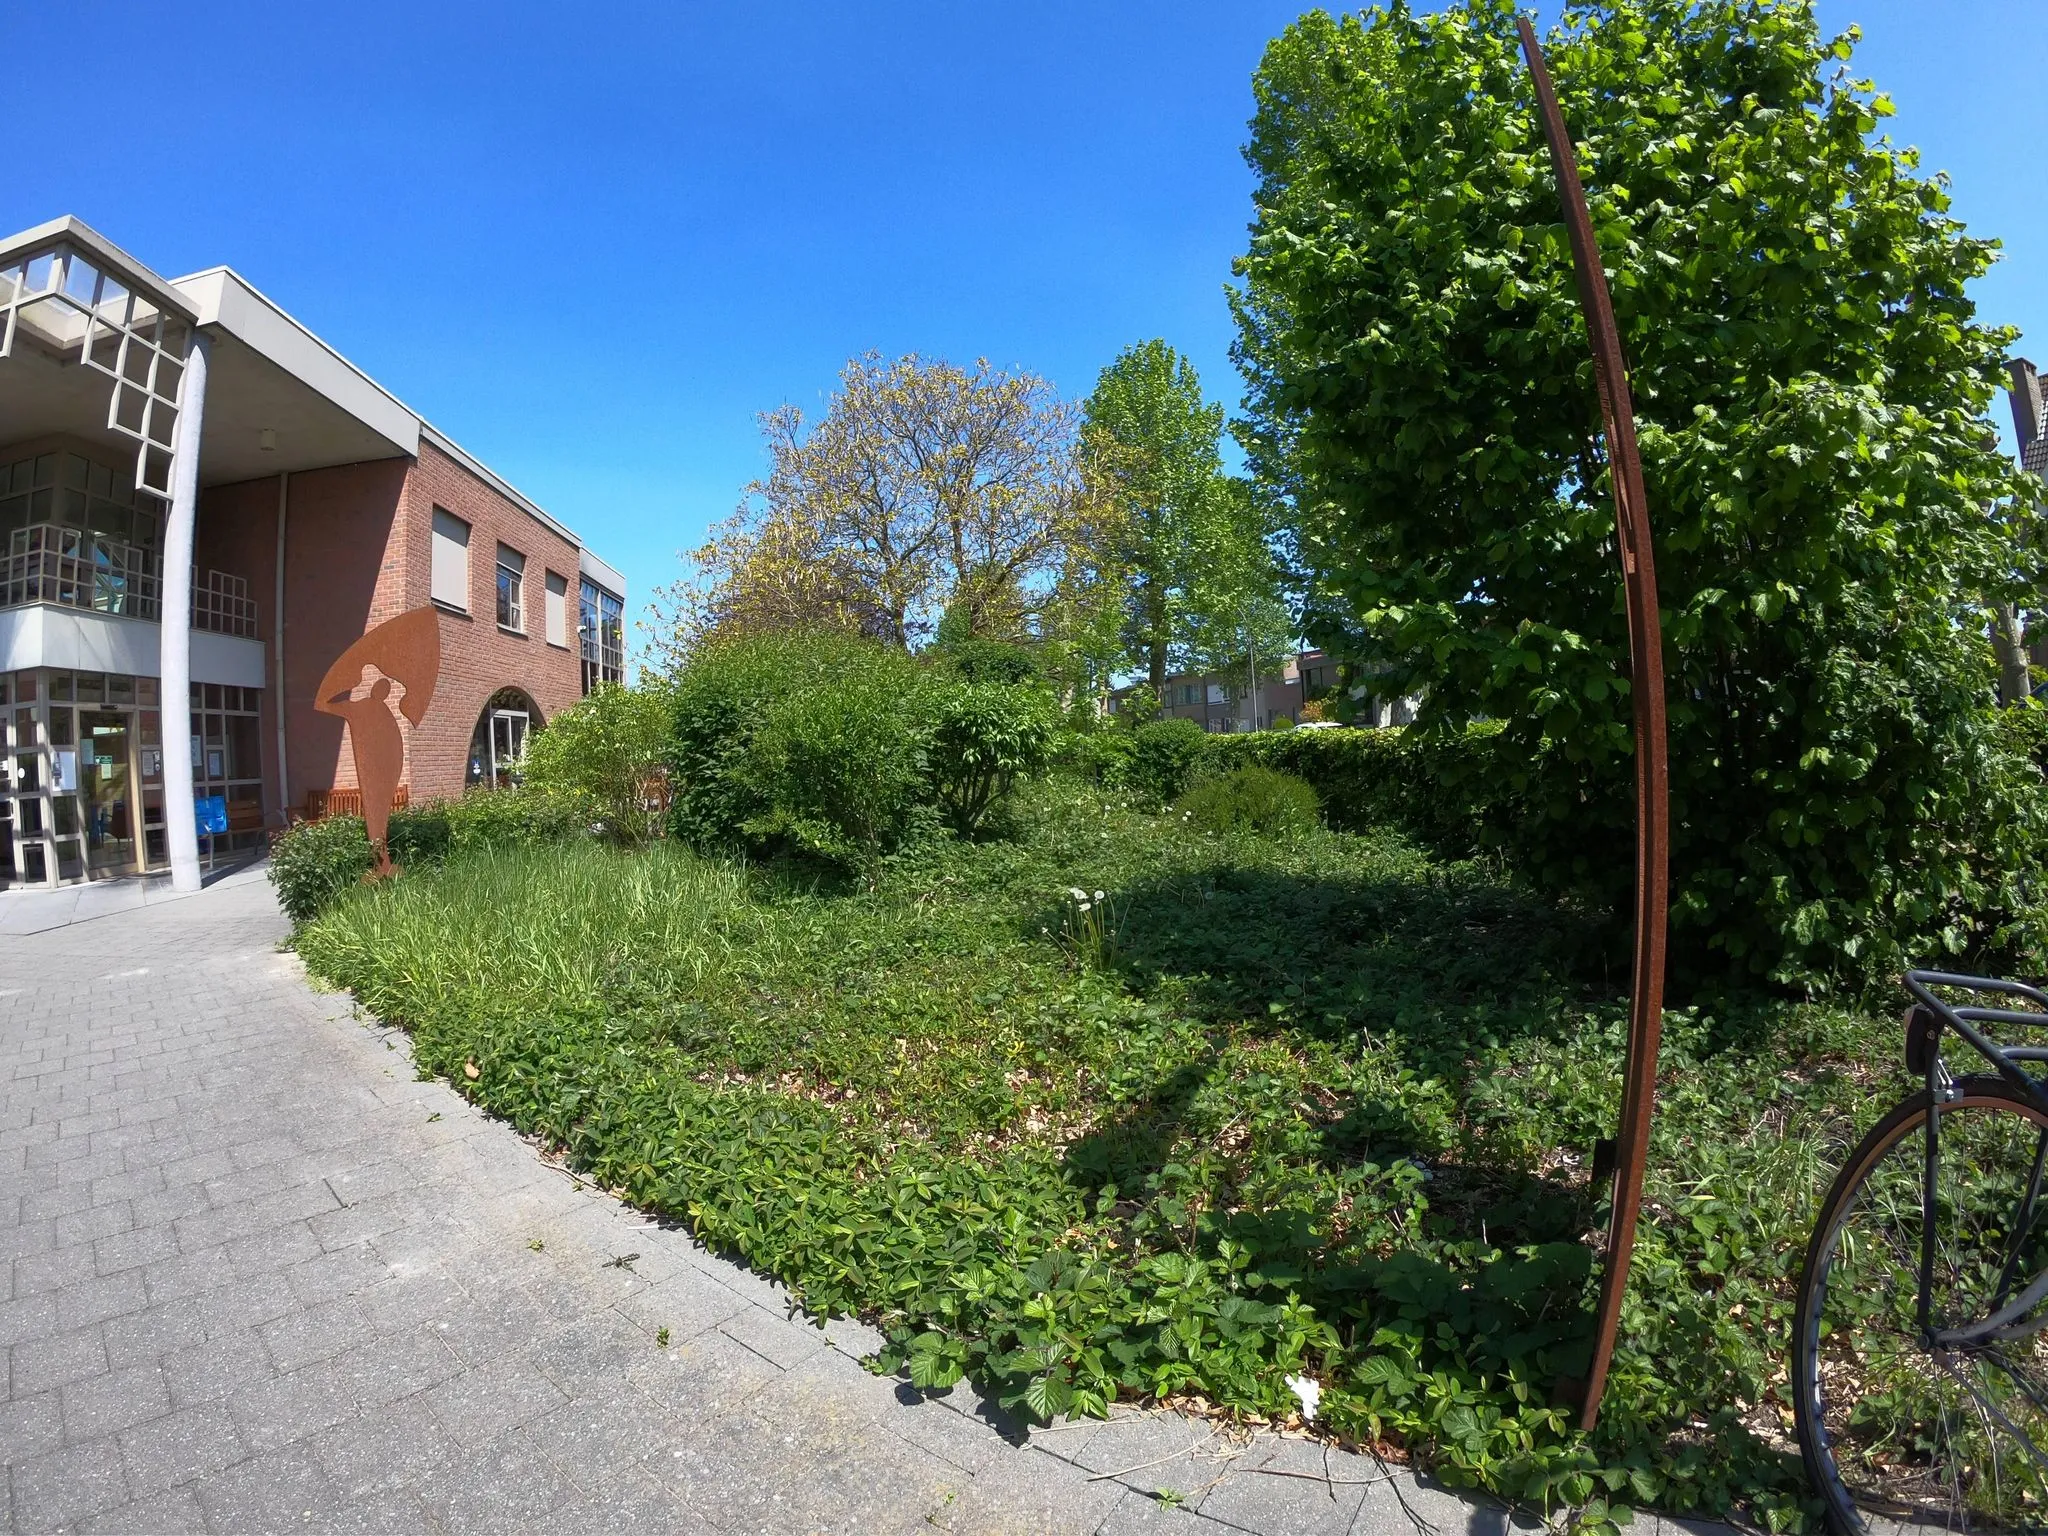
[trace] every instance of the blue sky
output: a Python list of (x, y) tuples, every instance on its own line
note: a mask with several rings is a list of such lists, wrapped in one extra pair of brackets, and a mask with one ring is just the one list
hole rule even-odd
[[(9, 119), (38, 127), (0, 185), (0, 229), (74, 212), (166, 275), (226, 262), (619, 563), (639, 604), (762, 465), (754, 415), (787, 399), (815, 411), (846, 357), (871, 347), (1032, 369), (1078, 396), (1121, 345), (1159, 334), (1192, 356), (1213, 396), (1236, 401), (1222, 288), (1244, 239), (1250, 179), (1239, 156), (1260, 49), (1301, 7), (1253, 0), (1030, 6), (676, 4), (596, 8), (484, 5), (227, 6), (200, 0), (180, 10), (151, 85), (120, 86), (122, 49), (94, 53), (91, 40), (163, 38), (161, 9), (80, 3), (64, 25), (78, 68), (11, 71)], [(1977, 295), (1987, 318), (2020, 326), (2048, 366), (2048, 178), (2040, 171), (2048, 50), (2036, 0), (1821, 0), (1825, 23), (1864, 25), (1858, 68), (1896, 98), (1895, 136), (1953, 174), (1958, 212), (2008, 251)]]

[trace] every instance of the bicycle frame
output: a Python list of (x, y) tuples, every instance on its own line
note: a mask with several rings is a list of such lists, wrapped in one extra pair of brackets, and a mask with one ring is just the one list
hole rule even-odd
[[(1940, 1051), (1940, 1032), (1950, 1029), (1980, 1054), (2031, 1103), (2048, 1116), (2048, 1087), (2018, 1064), (2029, 1061), (2048, 1063), (2048, 1047), (1999, 1045), (1973, 1026), (1979, 1023), (2048, 1027), (2048, 992), (2014, 981), (1918, 969), (1907, 973), (1903, 984), (1935, 1025), (1930, 1035), (1924, 1071), (1929, 1097), (1923, 1177), (1921, 1250), (1918, 1276), (1917, 1319), (1923, 1346), (1935, 1352), (2013, 1337), (2039, 1329), (2012, 1326), (2048, 1294), (2048, 1272), (2039, 1277), (2017, 1297), (2007, 1299), (2040, 1198), (2048, 1157), (2048, 1130), (2038, 1136), (2031, 1173), (1989, 1316), (1964, 1327), (1939, 1330), (1932, 1328), (1932, 1289), (1935, 1258), (1935, 1211), (1940, 1161), (1939, 1123), (1942, 1106), (1953, 1097), (1954, 1081)], [(1933, 989), (1946, 988), (2021, 998), (2039, 1005), (2043, 1012), (1946, 1003)]]

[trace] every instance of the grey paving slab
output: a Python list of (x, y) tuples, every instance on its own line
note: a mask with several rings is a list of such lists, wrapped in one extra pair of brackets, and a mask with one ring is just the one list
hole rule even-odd
[(0, 895), (0, 1341), (8, 1387), (0, 1412), (0, 1493), (15, 1531), (395, 1532), (960, 1533), (1378, 1536), (1509, 1536), (1506, 1513), (1300, 1438), (1229, 1436), (1196, 1419), (1133, 1411), (1029, 1432), (969, 1384), (928, 1396), (862, 1367), (883, 1339), (863, 1322), (791, 1316), (787, 1291), (554, 1170), (508, 1127), (483, 1119), (445, 1084), (416, 1081), (405, 1039), (307, 985), (260, 871), (243, 871), (188, 899), (147, 884), (37, 899)]

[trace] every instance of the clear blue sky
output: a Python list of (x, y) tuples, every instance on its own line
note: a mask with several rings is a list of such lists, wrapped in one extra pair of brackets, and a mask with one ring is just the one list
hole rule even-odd
[[(629, 575), (636, 608), (761, 465), (754, 415), (787, 399), (815, 411), (847, 356), (871, 347), (1031, 368), (1078, 396), (1122, 344), (1160, 334), (1193, 357), (1213, 395), (1236, 402), (1223, 289), (1249, 214), (1249, 178), (1239, 156), (1260, 49), (1300, 8), (1254, 0), (1031, 6), (670, 4), (590, 8), (484, 5), (229, 6), (194, 0), (170, 27), (159, 7), (79, 4), (59, 30), (72, 46), (9, 73), (9, 114), (19, 140), (0, 188), (0, 230), (74, 212), (164, 274), (229, 263), (405, 400), (557, 514)], [(1894, 133), (1954, 176), (1957, 208), (1975, 230), (2004, 239), (2008, 258), (1978, 290), (1987, 317), (2020, 326), (2048, 365), (2048, 174), (2041, 171), (2048, 46), (2038, 0), (1821, 0), (1826, 23), (1865, 27), (1857, 65), (1897, 99)], [(148, 84), (123, 83), (135, 39), (149, 39)]]

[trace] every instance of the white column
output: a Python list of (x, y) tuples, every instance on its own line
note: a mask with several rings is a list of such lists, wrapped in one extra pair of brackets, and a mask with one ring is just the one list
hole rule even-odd
[(161, 584), (160, 675), (164, 764), (165, 827), (173, 890), (192, 893), (201, 889), (190, 743), (190, 620), (199, 459), (210, 351), (210, 338), (195, 331), (184, 374), (174, 451), (171, 507), (165, 533)]
[(274, 662), (273, 707), (276, 725), (278, 826), (285, 825), (290, 806), (287, 749), (284, 636), (285, 631), (286, 543), (288, 516), (289, 472), (281, 472), (278, 477), (278, 488), (273, 620), (271, 642)]

